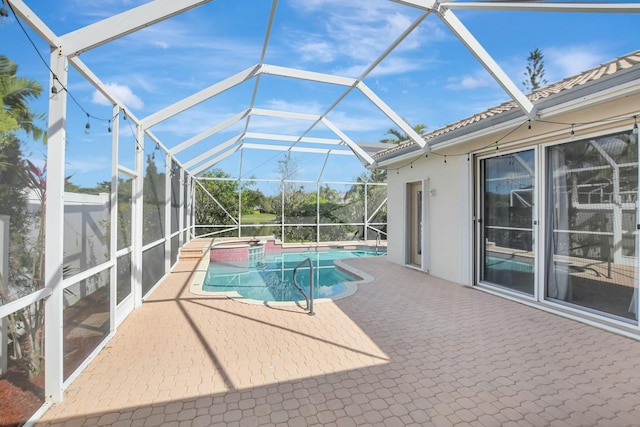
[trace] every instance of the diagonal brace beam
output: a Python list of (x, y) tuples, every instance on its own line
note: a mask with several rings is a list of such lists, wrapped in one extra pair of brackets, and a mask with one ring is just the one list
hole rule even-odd
[(182, 151), (187, 148), (192, 146), (228, 127), (236, 123), (249, 115), (250, 111), (251, 110), (247, 109), (231, 117), (196, 135), (186, 140), (172, 148), (169, 152), (170, 154), (174, 155)]
[(483, 66), (493, 77), (496, 81), (510, 96), (519, 106), (529, 118), (535, 119), (534, 107), (532, 103), (513, 82), (499, 66), (471, 33), (454, 14), (451, 10), (444, 9), (438, 13), (442, 20)]
[(318, 82), (326, 83), (344, 86), (352, 86), (356, 83), (356, 79), (321, 73), (272, 65), (266, 65), (261, 69), (261, 73), (277, 76), (287, 77)]
[(370, 166), (375, 164), (375, 160), (360, 147), (338, 128), (330, 121), (326, 118), (324, 116), (321, 120), (324, 125), (331, 130), (345, 142), (351, 149), (360, 159), (364, 163), (366, 163), (365, 166)]
[(494, 1), (460, 2), (456, 1), (441, 4), (441, 8), (460, 10), (493, 10), (540, 12), (566, 12), (597, 13), (640, 13), (640, 3), (623, 3), (601, 2), (603, 3), (569, 2), (558, 3), (550, 2), (504, 2)]
[(219, 152), (232, 146), (243, 138), (243, 132), (231, 138), (209, 150), (199, 155), (184, 163), (184, 168), (190, 168), (212, 157)]
[(320, 115), (313, 114), (294, 112), (274, 110), (255, 108), (251, 109), (251, 114), (254, 115), (273, 117), (282, 118), (293, 119), (308, 120), (312, 121), (319, 120)]
[(64, 52), (68, 56), (74, 56), (151, 25), (211, 1), (212, 0), (183, 0), (178, 2), (174, 0), (155, 0), (144, 4), (61, 36)]
[(370, 89), (367, 85), (362, 82), (360, 82), (357, 87), (368, 99), (372, 102), (390, 119), (398, 126), (414, 141), (423, 149), (428, 150), (429, 148), (426, 142), (421, 135), (420, 135), (404, 120), (392, 109)]
[(31, 10), (22, 0), (9, 0), (8, 3), (10, 7), (16, 14), (19, 17), (23, 20), (45, 41), (53, 48), (59, 48), (62, 42), (58, 36), (40, 19), (38, 15)]
[(147, 129), (156, 125), (161, 122), (182, 112), (221, 93), (253, 77), (259, 72), (261, 65), (259, 64), (248, 68), (192, 95), (185, 98), (143, 119), (142, 124), (143, 128)]
[(191, 173), (194, 176), (196, 176), (212, 167), (219, 162), (234, 153), (243, 146), (242, 144), (238, 144), (227, 151), (212, 159), (194, 169)]

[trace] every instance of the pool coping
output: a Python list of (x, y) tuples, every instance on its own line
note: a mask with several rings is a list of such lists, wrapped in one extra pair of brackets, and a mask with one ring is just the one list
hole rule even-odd
[[(306, 304), (306, 300), (292, 301), (271, 301), (259, 300), (247, 298), (241, 295), (236, 291), (221, 291), (215, 292), (202, 290), (202, 287), (210, 261), (210, 253), (206, 249), (197, 265), (193, 277), (189, 283), (189, 291), (193, 294), (201, 296), (224, 296), (235, 301), (247, 304), (258, 305), (263, 305), (269, 307), (288, 307), (295, 306), (302, 307)], [(314, 298), (314, 303), (324, 303), (342, 299), (353, 295), (357, 290), (359, 285), (369, 283), (373, 281), (374, 277), (358, 269), (343, 262), (351, 258), (333, 260), (336, 268), (356, 278), (355, 281), (344, 282), (345, 286), (345, 290), (337, 294), (330, 297)]]

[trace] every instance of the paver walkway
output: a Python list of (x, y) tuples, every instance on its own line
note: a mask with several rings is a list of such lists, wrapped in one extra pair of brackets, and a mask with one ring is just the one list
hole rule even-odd
[(358, 425), (385, 426), (640, 426), (640, 342), (398, 266), (379, 258), (348, 260), (351, 265), (373, 275), (376, 281), (361, 286), (354, 296), (331, 303), (316, 304), (316, 316), (309, 316), (295, 309), (275, 309), (218, 298), (191, 295), (186, 284), (196, 263), (182, 260), (142, 307), (131, 314), (105, 348), (69, 388), (63, 402), (52, 407), (39, 424), (74, 426), (104, 425), (119, 426), (205, 426), (209, 425), (350, 426)]

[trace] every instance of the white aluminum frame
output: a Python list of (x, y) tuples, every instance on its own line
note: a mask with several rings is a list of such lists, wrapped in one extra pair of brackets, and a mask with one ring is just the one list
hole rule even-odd
[[(262, 74), (266, 74), (347, 87), (346, 91), (326, 110), (312, 119), (312, 125), (303, 133), (294, 137), (282, 137), (279, 141), (291, 143), (287, 151), (317, 152), (326, 156), (344, 153), (336, 148), (315, 149), (295, 146), (300, 143), (335, 145), (335, 140), (327, 141), (307, 137), (319, 122), (330, 128), (361, 162), (371, 169), (377, 166), (370, 156), (327, 118), (328, 114), (356, 88), (426, 152), (429, 144), (362, 81), (408, 36), (431, 14), (436, 15), (469, 50), (527, 116), (534, 118), (538, 115), (534, 107), (454, 14), (455, 10), (490, 10), (604, 13), (640, 13), (640, 4), (501, 2), (438, 2), (434, 0), (389, 0), (423, 12), (357, 79), (263, 64), (277, 8), (277, 0), (273, 0), (259, 63), (235, 74), (140, 120), (136, 118), (99, 78), (80, 59), (78, 55), (186, 11), (207, 4), (212, 0), (155, 0), (63, 35), (57, 35), (21, 0), (5, 0), (11, 8), (51, 49), (49, 62), (52, 73), (49, 86), (58, 88), (58, 98), (49, 100), (47, 163), (47, 186), (45, 278), (45, 288), (19, 300), (0, 307), (0, 314), (37, 300), (45, 299), (46, 355), (45, 391), (48, 401), (60, 401), (68, 381), (63, 381), (63, 289), (69, 282), (62, 278), (67, 96), (68, 67), (69, 63), (92, 85), (112, 103), (115, 118), (121, 113), (136, 124), (135, 172), (117, 165), (118, 129), (114, 120), (111, 204), (111, 235), (110, 260), (73, 278), (74, 282), (88, 274), (115, 268), (119, 252), (113, 238), (117, 228), (117, 175), (120, 170), (133, 176), (132, 214), (132, 243), (131, 250), (133, 274), (132, 280), (133, 306), (138, 308), (142, 302), (141, 267), (143, 247), (142, 234), (143, 215), (142, 208), (145, 158), (143, 149), (145, 136), (151, 138), (166, 154), (167, 163), (175, 162), (180, 166), (181, 180), (188, 180), (188, 195), (181, 189), (181, 207), (187, 206), (187, 219), (181, 209), (180, 232), (189, 231), (187, 241), (193, 234), (194, 195), (195, 187), (193, 178), (237, 151), (248, 148), (280, 150), (282, 146), (246, 143), (245, 138), (258, 139), (259, 134), (248, 133), (249, 122), (253, 114), (265, 114), (264, 110), (253, 109)], [(169, 149), (150, 131), (152, 127), (253, 77), (256, 78), (250, 106), (245, 110), (201, 133)], [(241, 120), (246, 120), (242, 136), (234, 143), (222, 144), (202, 154), (191, 156), (184, 165), (175, 158), (177, 154)], [(115, 293), (111, 289), (111, 329), (116, 327)], [(270, 112), (276, 118), (301, 118), (297, 112)], [(163, 244), (170, 246), (171, 232), (165, 234)], [(278, 136), (261, 135), (269, 141)], [(112, 289), (116, 285), (112, 271)]]

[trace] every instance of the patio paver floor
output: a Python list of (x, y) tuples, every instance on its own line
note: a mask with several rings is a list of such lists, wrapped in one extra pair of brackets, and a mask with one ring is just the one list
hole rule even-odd
[(279, 426), (410, 426), (640, 426), (640, 342), (414, 271), (378, 258), (359, 258), (347, 262), (375, 277), (374, 282), (361, 285), (355, 295), (342, 300), (316, 305), (316, 316), (309, 316), (296, 308), (272, 308), (241, 303), (224, 298), (193, 295), (187, 289), (196, 261), (180, 261), (144, 304), (124, 321), (116, 335), (67, 390), (64, 401), (50, 408), (38, 425), (63, 426), (196, 426), (219, 425), (242, 426), (274, 425)]

